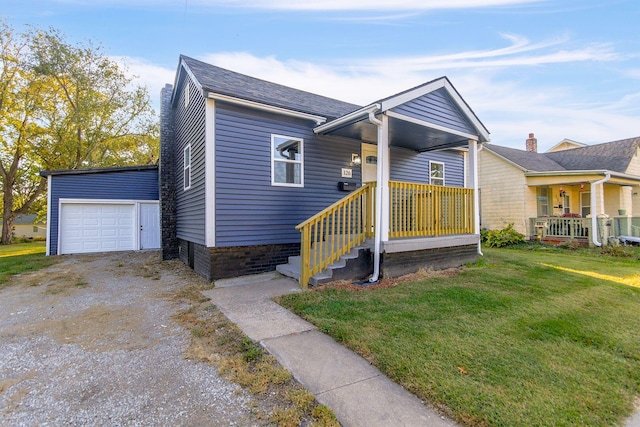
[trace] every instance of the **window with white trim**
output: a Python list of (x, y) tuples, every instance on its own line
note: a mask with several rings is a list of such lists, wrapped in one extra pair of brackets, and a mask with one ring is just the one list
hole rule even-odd
[(184, 190), (188, 190), (191, 186), (191, 147), (189, 143), (184, 149), (183, 154), (183, 178)]
[(445, 186), (445, 166), (443, 162), (429, 161), (430, 177), (430, 184), (434, 185), (438, 185)]
[(303, 139), (279, 135), (271, 135), (271, 157), (272, 185), (278, 186), (304, 187), (304, 182), (303, 143)]

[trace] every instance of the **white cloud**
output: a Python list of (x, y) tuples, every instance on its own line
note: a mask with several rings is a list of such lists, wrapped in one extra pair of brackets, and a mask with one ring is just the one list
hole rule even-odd
[(169, 69), (152, 64), (145, 60), (140, 58), (117, 56), (112, 56), (111, 59), (126, 69), (126, 74), (130, 77), (136, 77), (134, 82), (146, 87), (148, 91), (151, 100), (158, 111), (159, 109), (160, 90), (168, 83), (173, 85), (175, 74), (175, 69)]
[(541, 150), (549, 148), (566, 137), (587, 143), (603, 142), (634, 136), (638, 133), (637, 118), (640, 113), (639, 94), (627, 94), (620, 99), (607, 102), (591, 100), (583, 96), (584, 89), (574, 91), (564, 83), (552, 78), (550, 83), (532, 85), (518, 70), (525, 67), (553, 64), (611, 61), (622, 59), (609, 45), (589, 45), (571, 49), (563, 48), (568, 41), (564, 38), (535, 44), (519, 36), (509, 35), (511, 43), (508, 47), (485, 51), (463, 52), (438, 56), (350, 59), (348, 64), (338, 62), (318, 64), (293, 60), (280, 60), (274, 56), (260, 57), (241, 52), (216, 53), (205, 56), (203, 60), (228, 69), (300, 89), (363, 105), (446, 74), (489, 130), (494, 143), (521, 148), (529, 132), (536, 132)]

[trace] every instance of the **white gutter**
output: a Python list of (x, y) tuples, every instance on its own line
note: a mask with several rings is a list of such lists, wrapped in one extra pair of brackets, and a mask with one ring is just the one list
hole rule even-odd
[[(378, 281), (380, 272), (380, 253), (381, 243), (382, 221), (382, 216), (379, 211), (376, 214), (374, 242), (374, 270), (372, 275), (369, 279), (370, 284)], [(377, 164), (377, 169), (376, 206), (380, 211), (382, 208), (382, 183), (383, 175), (382, 166), (379, 161)], [(382, 139), (382, 121), (376, 118), (374, 112), (377, 110), (372, 110), (368, 112), (368, 120), (377, 127), (378, 152), (380, 152), (380, 147)], [(378, 153), (378, 159), (382, 158)]]
[(602, 179), (591, 183), (590, 190), (591, 205), (591, 209), (592, 241), (596, 246), (601, 247), (602, 243), (598, 241), (598, 226), (596, 210), (596, 185), (603, 184), (608, 181), (611, 177), (611, 172), (607, 171), (606, 176)]
[[(362, 117), (369, 116), (373, 113), (380, 110), (381, 108), (380, 104), (376, 103), (362, 108), (352, 112), (330, 122), (320, 125), (313, 129), (314, 133), (319, 134), (323, 134), (332, 130), (349, 124), (357, 120)], [(376, 126), (380, 126), (376, 124)], [(371, 123), (375, 124), (374, 122)]]
[(210, 92), (207, 97), (211, 99), (222, 101), (234, 104), (256, 109), (269, 112), (286, 115), (292, 117), (307, 119), (316, 122), (316, 126), (325, 122), (327, 118), (320, 116), (311, 114), (288, 109), (265, 104), (257, 102)]

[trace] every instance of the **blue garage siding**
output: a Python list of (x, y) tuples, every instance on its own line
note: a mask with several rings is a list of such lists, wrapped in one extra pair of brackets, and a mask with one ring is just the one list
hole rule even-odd
[(439, 125), (462, 132), (472, 134), (476, 134), (477, 132), (455, 104), (445, 89), (442, 88), (393, 108), (392, 111), (403, 114), (407, 116)]
[(95, 173), (94, 172), (61, 174), (52, 173), (50, 193), (51, 201), (49, 216), (50, 239), (48, 243), (50, 254), (57, 254), (59, 211), (59, 199), (90, 199), (121, 200), (146, 200), (155, 201), (159, 200), (158, 181), (158, 168), (145, 168), (137, 170), (118, 170)]
[[(216, 154), (216, 247), (295, 243), (300, 241), (300, 233), (294, 228), (298, 224), (347, 194), (336, 189), (339, 181), (360, 183), (360, 167), (350, 167), (351, 153), (360, 153), (360, 141), (343, 138), (317, 136), (312, 132), (313, 122), (252, 110), (220, 102), (216, 104), (216, 125), (215, 130)], [(271, 134), (277, 134), (304, 139), (304, 188), (272, 186), (271, 181)], [(351, 168), (354, 176), (350, 179), (341, 178), (341, 168)]]
[[(175, 171), (176, 225), (176, 233), (178, 238), (201, 244), (205, 244), (205, 99), (188, 76), (178, 96), (174, 112), (175, 116), (174, 130), (175, 134), (174, 157), (176, 165)], [(191, 188), (184, 191), (184, 162), (183, 151), (187, 144), (191, 144)], [(189, 105), (185, 108), (185, 86), (190, 85), (189, 94)]]
[(456, 186), (460, 187), (464, 186), (464, 156), (463, 152), (455, 150), (450, 150), (416, 153), (415, 151), (396, 147), (392, 147), (390, 155), (390, 179), (397, 181), (416, 182), (429, 184), (429, 162), (433, 161), (445, 163), (445, 186)]

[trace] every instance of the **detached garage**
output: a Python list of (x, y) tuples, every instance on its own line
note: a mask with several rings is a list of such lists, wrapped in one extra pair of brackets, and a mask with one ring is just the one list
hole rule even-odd
[(48, 178), (47, 255), (69, 254), (148, 249), (156, 249), (160, 247), (160, 218), (158, 198), (158, 166), (141, 166), (97, 169), (77, 170), (44, 171), (40, 174)]

